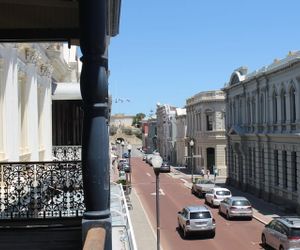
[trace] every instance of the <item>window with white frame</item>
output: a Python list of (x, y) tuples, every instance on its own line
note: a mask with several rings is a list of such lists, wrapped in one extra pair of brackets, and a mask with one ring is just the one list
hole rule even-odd
[(207, 131), (212, 131), (213, 129), (213, 113), (211, 112), (207, 112), (206, 115), (206, 127)]
[(283, 88), (280, 95), (281, 103), (281, 119), (282, 123), (285, 123), (286, 121), (286, 95), (284, 90)]
[(278, 121), (278, 115), (277, 100), (277, 94), (275, 90), (274, 91), (272, 97), (272, 102), (273, 118), (273, 122), (275, 125)]
[(291, 123), (295, 123), (296, 119), (296, 104), (295, 100), (296, 94), (295, 88), (292, 86), (290, 89), (290, 116)]

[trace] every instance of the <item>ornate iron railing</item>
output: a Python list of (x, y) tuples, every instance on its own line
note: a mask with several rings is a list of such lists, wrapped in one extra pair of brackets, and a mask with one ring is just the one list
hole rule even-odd
[(5, 162), (0, 163), (0, 219), (38, 218), (71, 217), (82, 216), (85, 209), (84, 204), (81, 161), (65, 161), (63, 162)]
[(52, 152), (54, 161), (81, 161), (81, 146), (53, 146), (52, 148)]

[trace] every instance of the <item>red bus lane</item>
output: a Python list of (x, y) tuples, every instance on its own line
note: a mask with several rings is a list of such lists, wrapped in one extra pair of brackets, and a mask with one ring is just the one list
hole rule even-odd
[[(160, 176), (160, 187), (161, 191), (159, 196), (160, 202), (160, 225), (161, 245), (164, 250), (201, 249), (212, 249), (226, 250), (237, 249), (241, 250), (263, 249), (260, 245), (260, 235), (264, 225), (254, 219), (252, 221), (242, 220), (227, 220), (218, 214), (218, 208), (210, 208), (216, 220), (216, 236), (212, 239), (205, 237), (192, 236), (187, 239), (184, 239), (181, 231), (177, 229), (177, 212), (181, 210), (184, 206), (197, 204), (204, 205), (204, 200), (192, 195), (190, 189), (184, 186), (184, 182), (180, 179), (174, 178), (167, 174), (162, 173)], [(131, 162), (132, 166), (132, 185), (144, 207), (150, 220), (156, 235), (156, 209), (155, 204), (156, 199), (155, 190), (155, 175), (151, 166), (146, 163), (139, 158), (132, 158)]]

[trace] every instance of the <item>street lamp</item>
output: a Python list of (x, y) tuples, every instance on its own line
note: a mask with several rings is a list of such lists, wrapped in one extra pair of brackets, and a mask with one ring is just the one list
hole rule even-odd
[(131, 183), (131, 171), (132, 173), (131, 164), (131, 155), (132, 145), (130, 144), (127, 145), (128, 155), (128, 162), (130, 174), (130, 185)]
[(125, 143), (123, 139), (121, 143), (122, 149), (122, 153), (121, 157), (123, 158), (124, 150)]
[(192, 184), (194, 180), (193, 176), (194, 168), (193, 164), (194, 166), (193, 161), (193, 152), (194, 142), (192, 138), (191, 141), (189, 143), (191, 150), (191, 180)]
[(163, 161), (160, 155), (158, 154), (154, 154), (151, 160), (156, 177), (156, 210), (157, 228), (157, 250), (161, 249), (160, 248), (160, 226), (159, 207), (159, 175), (161, 166)]

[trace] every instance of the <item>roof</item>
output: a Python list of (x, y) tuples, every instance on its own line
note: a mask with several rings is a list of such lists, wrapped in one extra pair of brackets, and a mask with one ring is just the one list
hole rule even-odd
[[(79, 45), (79, 37), (80, 33), (79, 28), (79, 0), (0, 0), (0, 41), (3, 42), (40, 41), (67, 41), (75, 45)], [(121, 0), (108, 0), (107, 10), (108, 16), (108, 35), (113, 36), (117, 35), (119, 31), (120, 10)]]
[(240, 196), (233, 196), (229, 198), (232, 200), (249, 200), (247, 198)]
[(185, 208), (191, 212), (205, 211), (209, 211), (207, 207), (206, 206), (193, 205), (189, 206), (188, 206)]
[(286, 225), (292, 227), (290, 226), (300, 228), (300, 217), (298, 216), (282, 216), (284, 217), (275, 218), (279, 220)]

